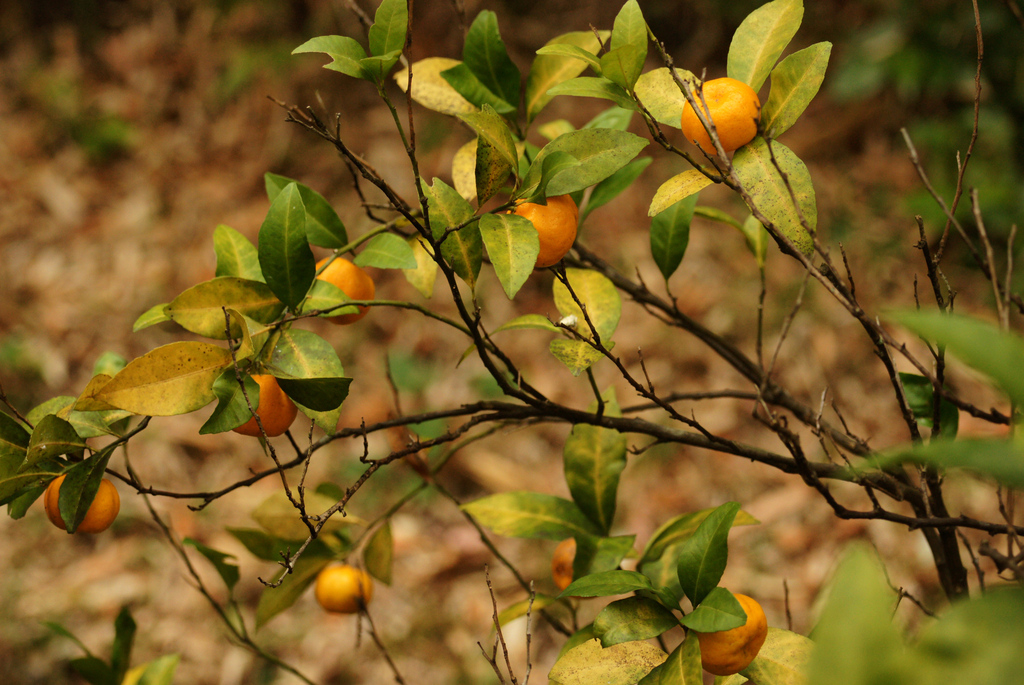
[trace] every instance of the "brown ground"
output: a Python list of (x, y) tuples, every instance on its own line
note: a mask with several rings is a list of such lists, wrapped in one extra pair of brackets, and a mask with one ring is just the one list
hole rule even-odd
[[(266, 96), (343, 111), (342, 134), (411, 197), (407, 160), (370, 88), (321, 69), (319, 56), (288, 57), (290, 49), (313, 34), (360, 32), (340, 3), (184, 2), (101, 4), (75, 27), (60, 18), (7, 5), (0, 15), (0, 382), (22, 411), (51, 396), (80, 392), (98, 355), (109, 349), (131, 358), (182, 336), (171, 325), (130, 332), (136, 316), (213, 273), (212, 229), (223, 222), (254, 238), (267, 208), (261, 175), (268, 170), (298, 178), (331, 199), (354, 236), (368, 229), (345, 169), (332, 151), (290, 124)], [(105, 657), (118, 608), (129, 603), (139, 624), (136, 663), (168, 653), (182, 654), (177, 682), (201, 685), (298, 682), (227, 642), (224, 630), (148, 517), (140, 499), (122, 488), (123, 512), (110, 533), (93, 538), (67, 537), (48, 525), (38, 504), (19, 522), (0, 516), (0, 682), (11, 685), (75, 682), (64, 664), (80, 650), (42, 627), (41, 621), (59, 621)], [(661, 520), (735, 498), (763, 523), (734, 532), (725, 586), (761, 597), (771, 624), (806, 632), (814, 623), (814, 600), (844, 543), (869, 538), (888, 560), (893, 583), (937, 604), (937, 585), (923, 538), (890, 525), (839, 522), (800, 480), (726, 455), (656, 448), (633, 460), (624, 475), (617, 529), (644, 542)], [(489, 670), (475, 643), (490, 641), (490, 602), (481, 569), (489, 563), (502, 607), (522, 596), (449, 501), (428, 495), (395, 516), (395, 583), (379, 589), (371, 609), (385, 642), (409, 683), (489, 682)], [(874, 309), (912, 302), (915, 227), (899, 200), (918, 183), (894, 130), (913, 118), (890, 97), (839, 107), (824, 94), (784, 140), (812, 167), (824, 233), (842, 223), (862, 299)], [(827, 387), (855, 431), (879, 447), (904, 440), (883, 375), (855, 324), (819, 290), (811, 286), (780, 357), (777, 373), (796, 395), (813, 404)], [(385, 354), (407, 361), (433, 381), (426, 391), (402, 393), (404, 411), (449, 406), (469, 399), (484, 370), (472, 362), (455, 366), (466, 344), (419, 317), (388, 309), (344, 330), (320, 328), (336, 345), (354, 385), (342, 423), (373, 422), (395, 411), (383, 372)], [(697, 222), (685, 263), (670, 284), (683, 309), (751, 353), (759, 280), (739, 235), (716, 224)], [(131, 447), (136, 468), (160, 488), (195, 490), (232, 482), (267, 464), (252, 440), (235, 435), (197, 436), (206, 411), (197, 416), (155, 420)], [(358, 637), (354, 618), (325, 616), (308, 594), (259, 633), (260, 644), (321, 683), (386, 683), (392, 676), (368, 636)], [(442, 483), (467, 500), (489, 491), (532, 489), (565, 494), (559, 457), (567, 426), (526, 427), (464, 450), (444, 473)], [(734, 374), (689, 338), (665, 332), (628, 303), (616, 339), (622, 354), (641, 347), (653, 379), (688, 390), (738, 386)], [(243, 576), (237, 594), (251, 611), (271, 566), (254, 560), (223, 528), (253, 525), (248, 513), (278, 485), (269, 479), (194, 514), (179, 500), (155, 501), (178, 534), (237, 555)], [(658, 153), (642, 184), (593, 216), (580, 239), (623, 266), (635, 263), (648, 283), (660, 282), (646, 243), (646, 207), (658, 182), (680, 168)], [(512, 49), (522, 57), (560, 31), (610, 24), (614, 12), (556, 2), (543, 10), (524, 3), (497, 10)], [(541, 352), (547, 336), (526, 332), (512, 353), (554, 397), (585, 402), (587, 390)], [(424, 177), (446, 177), (450, 156), (470, 135), (438, 117), (424, 113), (417, 118)], [(525, 310), (552, 315), (549, 274), (537, 274), (512, 305), (490, 281), (484, 284), (485, 317), (493, 327)], [(782, 449), (751, 420), (746, 404), (722, 402), (692, 407), (705, 426), (728, 437)], [(459, 34), (446, 3), (417, 3), (423, 16), (413, 54), (458, 56)], [(770, 249), (769, 346), (793, 305), (800, 273)], [(418, 480), (405, 466), (383, 471), (354, 502), (354, 514), (371, 519)], [(310, 479), (348, 485), (359, 472), (357, 443), (337, 443), (317, 454)], [(551, 591), (546, 556), (555, 545), (498, 539), (498, 545), (540, 589)], [(673, 50), (680, 63), (720, 68), (727, 27), (709, 20), (701, 37)], [(559, 643), (547, 627), (536, 627), (532, 647), (535, 680), (544, 678)], [(379, 273), (379, 296), (423, 301), (398, 273)], [(954, 505), (984, 512), (990, 491), (965, 484), (955, 490)], [(552, 114), (583, 124), (599, 103), (557, 103)], [(526, 627), (519, 621), (505, 631), (521, 678)], [(702, 201), (740, 213), (730, 198), (709, 190)], [(598, 368), (598, 383), (613, 384), (611, 368)], [(964, 292), (978, 287), (951, 266)], [(220, 588), (208, 565), (196, 557), (212, 588)], [(445, 308), (440, 286), (429, 304)], [(618, 388), (623, 405), (633, 401), (627, 388)], [(715, 17), (714, 7), (699, 7), (701, 17)]]

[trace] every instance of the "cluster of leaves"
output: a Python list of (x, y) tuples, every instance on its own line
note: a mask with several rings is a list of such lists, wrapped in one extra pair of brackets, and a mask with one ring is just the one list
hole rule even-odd
[(115, 633), (109, 660), (105, 661), (91, 652), (85, 644), (66, 628), (58, 623), (48, 621), (45, 625), (56, 634), (71, 640), (85, 652), (85, 656), (70, 661), (69, 666), (90, 685), (171, 685), (180, 658), (178, 654), (166, 655), (131, 668), (131, 657), (137, 626), (129, 608), (125, 606), (120, 611), (114, 621), (114, 629)]

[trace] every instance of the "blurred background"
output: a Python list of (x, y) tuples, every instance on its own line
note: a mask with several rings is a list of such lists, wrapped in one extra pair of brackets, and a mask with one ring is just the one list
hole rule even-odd
[[(370, 85), (322, 69), (323, 55), (290, 56), (290, 50), (316, 34), (364, 35), (344, 0), (11, 1), (0, 4), (0, 383), (22, 412), (55, 395), (78, 395), (100, 354), (109, 350), (130, 358), (183, 336), (167, 324), (132, 333), (131, 324), (141, 313), (214, 274), (213, 228), (226, 223), (254, 240), (268, 206), (262, 180), (266, 170), (298, 179), (330, 199), (353, 236), (370, 229), (345, 166), (329, 147), (284, 120), (284, 112), (268, 97), (341, 115), (341, 135), (408, 197), (413, 197), (412, 172), (389, 116)], [(977, 51), (972, 4), (963, 0), (817, 0), (809, 3), (791, 51), (826, 39), (835, 45), (822, 92), (782, 141), (807, 162), (816, 185), (822, 237), (847, 249), (861, 300), (874, 309), (913, 303), (914, 277), (922, 279), (915, 214), (936, 240), (945, 221), (908, 160), (900, 129), (906, 127), (938, 192), (950, 199), (971, 132)], [(140, 500), (122, 489), (123, 512), (109, 533), (94, 538), (64, 535), (47, 523), (38, 504), (19, 522), (0, 516), (0, 681), (8, 685), (79, 682), (65, 664), (82, 651), (41, 624), (59, 620), (97, 654), (107, 655), (118, 608), (128, 603), (139, 624), (136, 663), (172, 652), (183, 656), (176, 682), (202, 684), (298, 682), (227, 641), (225, 632), (149, 519)], [(726, 587), (761, 597), (771, 624), (806, 632), (814, 624), (814, 601), (841, 546), (851, 538), (870, 538), (890, 563), (891, 581), (934, 607), (941, 603), (931, 561), (920, 537), (892, 526), (838, 521), (798, 479), (722, 455), (653, 448), (632, 460), (624, 475), (616, 528), (644, 542), (658, 524), (676, 514), (736, 499), (763, 524), (734, 532)], [(409, 683), (496, 683), (476, 644), (491, 641), (490, 602), (481, 568), (490, 564), (500, 607), (523, 597), (449, 500), (428, 493), (395, 516), (395, 581), (371, 605), (381, 634)], [(479, 364), (456, 365), (466, 344), (425, 320), (394, 310), (375, 310), (358, 326), (319, 331), (333, 341), (354, 383), (342, 420), (345, 425), (454, 404), (494, 390)], [(981, 127), (967, 183), (978, 190), (988, 229), (1002, 255), (1012, 225), (1024, 216), (1024, 23), (1016, 0), (979, 0), (985, 49)], [(812, 287), (780, 357), (777, 375), (810, 404), (827, 388), (856, 430), (880, 447), (904, 441), (883, 372), (840, 309)], [(697, 220), (684, 264), (669, 285), (682, 310), (752, 354), (760, 277), (738, 231)], [(157, 421), (131, 445), (136, 468), (160, 487), (189, 491), (228, 484), (266, 466), (257, 445), (239, 435), (197, 436), (207, 412)], [(308, 595), (258, 634), (265, 647), (321, 683), (391, 683), (390, 671), (354, 618), (324, 615)], [(441, 479), (463, 502), (493, 491), (531, 489), (566, 494), (559, 457), (567, 426), (531, 426), (473, 446), (453, 460)], [(680, 67), (724, 76), (729, 37), (757, 0), (640, 0), (648, 22)], [(631, 190), (590, 217), (579, 239), (627, 271), (637, 268), (650, 285), (661, 281), (648, 253), (646, 207), (659, 184), (683, 166), (648, 147), (655, 160)], [(469, 21), (483, 8), (496, 11), (508, 50), (525, 75), (535, 50), (561, 32), (610, 27), (619, 4), (574, 0), (464, 2)], [(722, 362), (627, 304), (616, 338), (621, 350), (643, 349), (646, 362), (663, 382), (693, 390), (736, 386), (738, 381)], [(276, 488), (269, 479), (194, 513), (181, 501), (156, 500), (177, 534), (237, 555), (242, 570), (239, 597), (252, 608), (273, 565), (253, 559), (223, 527), (253, 525), (248, 513)], [(411, 60), (432, 56), (460, 57), (464, 26), (453, 2), (416, 2)], [(472, 134), (438, 114), (416, 110), (422, 176), (450, 179), (451, 156)], [(551, 314), (549, 273), (536, 274), (512, 304), (492, 280), (482, 284), (485, 315), (495, 326), (523, 312)], [(586, 389), (537, 350), (548, 343), (542, 334), (525, 333), (514, 354), (553, 397), (586, 399)], [(354, 513), (370, 520), (419, 480), (402, 464), (378, 473), (353, 502)], [(741, 402), (694, 406), (702, 423), (728, 437), (771, 446)], [(798, 293), (799, 272), (770, 247), (767, 330), (777, 332)], [(962, 311), (983, 311), (992, 294), (955, 240), (945, 265)], [(312, 477), (346, 487), (359, 475), (361, 445), (338, 443), (316, 454)], [(548, 545), (498, 539), (497, 544), (542, 591), (551, 592)], [(557, 97), (540, 121), (564, 118), (581, 127), (606, 103)], [(549, 669), (561, 640), (546, 626), (535, 624), (532, 647), (535, 678)], [(377, 272), (379, 297), (424, 301), (398, 272)], [(991, 491), (964, 482), (956, 487), (956, 506), (984, 513)], [(525, 666), (525, 624), (506, 629), (517, 663)], [(708, 189), (701, 200), (744, 218), (733, 197)], [(440, 288), (427, 306), (446, 308)], [(999, 402), (977, 387), (978, 403)], [(964, 418), (962, 432), (985, 432)]]

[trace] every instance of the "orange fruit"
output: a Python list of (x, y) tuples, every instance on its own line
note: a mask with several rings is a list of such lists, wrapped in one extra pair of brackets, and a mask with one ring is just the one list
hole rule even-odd
[[(267, 437), (277, 437), (286, 431), (297, 416), (297, 408), (293, 401), (286, 395), (274, 377), (270, 375), (261, 375), (255, 374), (251, 377), (259, 384), (259, 400), (256, 411)], [(254, 416), (245, 423), (233, 429), (234, 432), (249, 436), (257, 437), (261, 436), (260, 428)]]
[[(84, 518), (75, 532), (88, 533), (98, 533), (104, 531), (112, 524), (119, 512), (120, 506), (120, 499), (116, 488), (109, 479), (103, 478), (100, 483), (99, 489)], [(58, 528), (66, 531), (66, 525), (59, 512), (59, 494), (61, 485), (65, 479), (65, 475), (61, 475), (50, 482), (43, 496), (44, 509), (49, 520)]]
[[(362, 268), (343, 258), (337, 257), (316, 277), (330, 283), (341, 290), (350, 298), (354, 300), (373, 300), (375, 293), (375, 285), (373, 280)], [(354, 313), (328, 317), (328, 321), (334, 324), (343, 325), (354, 323), (364, 317), (368, 311), (368, 306), (358, 306), (358, 311)], [(319, 269), (331, 258), (327, 257), (317, 262), (316, 268)]]
[[(720, 78), (704, 82), (702, 90), (707, 109), (701, 99), (701, 92), (693, 92), (695, 100), (714, 123), (719, 138), (725, 151), (731, 152), (748, 143), (756, 136), (761, 106), (756, 92), (747, 84), (732, 78)], [(687, 101), (684, 105), (681, 118), (681, 128), (685, 137), (709, 154), (716, 155), (716, 149), (709, 135), (700, 121), (695, 110)]]
[(369, 603), (373, 595), (373, 581), (368, 573), (351, 565), (333, 564), (323, 569), (317, 576), (314, 592), (317, 602), (327, 611), (338, 613), (357, 613)]
[(556, 547), (552, 557), (552, 576), (555, 584), (559, 590), (564, 590), (570, 585), (573, 580), (573, 564), (576, 551), (576, 540), (573, 538), (568, 538), (560, 542)]
[(578, 224), (578, 208), (569, 194), (547, 198), (547, 205), (526, 202), (516, 206), (511, 212), (531, 221), (538, 232), (539, 246), (539, 253), (535, 264), (535, 268), (545, 268), (558, 263), (568, 252), (576, 239)]
[(733, 593), (747, 615), (746, 624), (729, 630), (705, 633), (696, 632), (700, 648), (703, 669), (715, 675), (725, 676), (735, 674), (747, 667), (758, 654), (767, 636), (767, 620), (762, 608), (757, 601), (745, 595)]

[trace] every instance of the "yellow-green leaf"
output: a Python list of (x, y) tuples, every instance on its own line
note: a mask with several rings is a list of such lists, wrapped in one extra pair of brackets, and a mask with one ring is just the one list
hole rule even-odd
[[(441, 76), (441, 72), (461, 64), (460, 60), (438, 57), (432, 57), (415, 62), (412, 66), (413, 75), (411, 96), (415, 102), (434, 111), (452, 116), (477, 111), (477, 108), (463, 97)], [(394, 76), (395, 81), (403, 91), (408, 91), (409, 78), (407, 70), (401, 69)]]
[(187, 413), (203, 407), (214, 399), (213, 384), (222, 371), (233, 363), (229, 350), (210, 344), (198, 342), (176, 342), (158, 348), (132, 361), (96, 394), (95, 399), (106, 404), (140, 415), (167, 416)]
[(656, 192), (648, 211), (648, 215), (652, 217), (656, 216), (683, 199), (687, 198), (713, 183), (707, 176), (695, 169), (690, 169), (674, 176), (663, 183)]
[[(780, 233), (788, 238), (798, 250), (807, 255), (813, 252), (813, 234), (816, 229), (817, 215), (815, 194), (810, 175), (805, 165), (790, 149), (779, 143), (773, 141), (774, 163), (765, 139), (758, 137), (735, 153), (734, 166), (741, 183), (753, 199), (752, 212), (755, 206), (776, 228)], [(785, 181), (778, 169), (786, 174)]]

